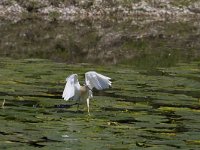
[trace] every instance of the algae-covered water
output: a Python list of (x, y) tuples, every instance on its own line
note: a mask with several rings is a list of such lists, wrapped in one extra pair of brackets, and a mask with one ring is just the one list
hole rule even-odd
[[(99, 66), (88, 64), (75, 64), (57, 63), (43, 59), (21, 59), (17, 60), (9, 58), (0, 58), (0, 104), (2, 107), (0, 110), (0, 149), (40, 149), (81, 150), (85, 149), (90, 150), (100, 149), (117, 150), (148, 149), (154, 150), (167, 149), (200, 149), (200, 62), (180, 63), (172, 67), (148, 69), (139, 69), (135, 67), (122, 65), (103, 66)], [(80, 82), (83, 83), (85, 71), (94, 70), (112, 78), (113, 85), (111, 89), (100, 92), (94, 91), (94, 98), (91, 102), (91, 115), (87, 116), (86, 105), (83, 105), (79, 112), (76, 111), (76, 102), (71, 101), (65, 102), (61, 97), (65, 82), (65, 78), (72, 73), (78, 73)], [(2, 105), (5, 99), (4, 106)]]

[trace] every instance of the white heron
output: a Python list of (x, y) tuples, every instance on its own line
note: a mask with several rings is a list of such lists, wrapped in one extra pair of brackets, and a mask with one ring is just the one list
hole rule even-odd
[(90, 113), (89, 110), (89, 101), (93, 96), (92, 91), (94, 88), (98, 90), (102, 90), (111, 87), (111, 78), (108, 77), (98, 73), (94, 71), (90, 71), (85, 73), (85, 84), (83, 84), (83, 86), (80, 85), (78, 80), (78, 76), (77, 74), (73, 74), (67, 77), (66, 79), (66, 83), (62, 96), (66, 101), (70, 100), (70, 99), (79, 101), (78, 102), (78, 105), (77, 110), (79, 106), (79, 103), (84, 101), (85, 99), (87, 103), (87, 106), (88, 114)]

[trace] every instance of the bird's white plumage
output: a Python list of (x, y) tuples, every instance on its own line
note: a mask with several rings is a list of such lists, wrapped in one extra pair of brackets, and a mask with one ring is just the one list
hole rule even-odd
[(65, 99), (63, 100), (70, 100), (68, 99), (76, 100), (80, 102), (80, 100), (86, 99), (87, 103), (88, 111), (89, 114), (89, 99), (93, 97), (92, 90), (94, 88), (98, 89), (96, 90), (101, 90), (109, 88), (111, 85), (111, 78), (108, 77), (100, 74), (94, 71), (90, 71), (85, 73), (85, 84), (84, 86), (80, 86), (78, 79), (78, 75), (77, 74), (73, 74), (66, 78), (66, 82), (67, 82), (64, 89), (62, 97)]
[(105, 76), (93, 71), (88, 71), (90, 72), (85, 73), (85, 82), (87, 86), (91, 89), (96, 88), (97, 90), (101, 90), (109, 88), (111, 86), (111, 82), (109, 77)]
[(62, 97), (65, 99), (63, 100), (76, 99), (77, 99), (79, 91), (78, 93), (78, 91), (80, 87), (80, 85), (78, 80), (78, 76), (77, 74), (74, 74), (70, 75), (67, 79), (66, 77), (66, 82), (67, 82), (64, 89)]

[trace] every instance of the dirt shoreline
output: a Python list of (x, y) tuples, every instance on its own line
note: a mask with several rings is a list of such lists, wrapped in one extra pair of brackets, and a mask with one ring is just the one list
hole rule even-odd
[(115, 2), (106, 0), (97, 0), (93, 1), (89, 0), (80, 1), (76, 0), (63, 0), (62, 4), (52, 0), (30, 0), (26, 1), (18, 0), (2, 0), (0, 3), (0, 31), (1, 35), (0, 44), (0, 52), (1, 56), (20, 58), (45, 58), (57, 61), (63, 61), (71, 63), (81, 62), (85, 62), (111, 64), (126, 63), (130, 64), (134, 61), (139, 61), (142, 59), (147, 59), (147, 62), (155, 60), (155, 64), (167, 58), (166, 62), (188, 61), (200, 58), (200, 31), (199, 27), (200, 23), (200, 2), (193, 0), (189, 2), (185, 1), (165, 0), (157, 0), (159, 1), (149, 0), (127, 1), (116, 0)]
[(173, 21), (187, 20), (191, 18), (191, 17), (195, 17), (200, 15), (200, 2), (195, 1), (182, 4), (176, 3), (172, 0), (163, 1), (161, 0), (156, 1), (150, 0), (141, 0), (137, 2), (123, 1), (117, 0), (119, 1), (94, 0), (96, 1), (86, 0), (82, 1), (70, 0), (66, 1), (58, 2), (51, 0), (29, 0), (25, 2), (18, 0), (2, 0), (0, 3), (0, 21), (6, 21), (17, 22), (23, 19), (31, 17), (38, 17), (50, 21), (55, 20), (66, 21), (72, 21), (88, 19), (100, 20), (105, 18), (116, 19), (132, 19), (134, 20), (138, 18), (143, 18), (148, 17), (152, 21), (165, 20), (167, 19)]

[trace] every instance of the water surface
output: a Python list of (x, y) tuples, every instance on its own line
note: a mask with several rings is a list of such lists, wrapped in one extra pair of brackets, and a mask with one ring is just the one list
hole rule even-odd
[[(22, 59), (0, 58), (0, 104), (5, 98), (5, 105), (0, 111), (0, 149), (37, 149), (86, 149), (90, 150), (99, 149), (119, 150), (146, 149), (158, 150), (163, 149), (196, 149), (200, 148), (200, 104), (199, 100), (200, 96), (200, 62), (196, 61), (188, 63), (179, 63), (170, 67), (154, 67), (154, 69), (139, 69), (130, 65), (122, 65), (102, 66), (87, 64), (75, 64), (57, 63), (44, 59)], [(91, 100), (91, 116), (88, 117), (85, 104), (77, 113), (75, 102), (72, 101), (66, 102), (62, 100), (61, 96), (65, 83), (65, 78), (72, 73), (78, 73), (80, 82), (83, 83), (83, 74), (90, 70), (95, 70), (112, 78), (113, 85), (111, 89), (100, 92), (94, 91), (94, 100)]]

